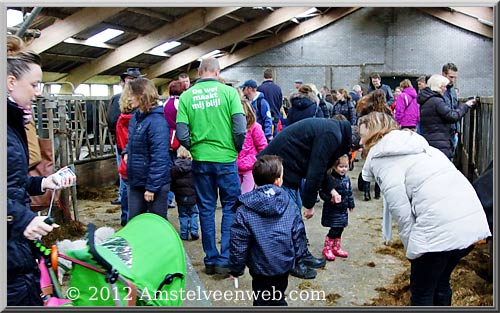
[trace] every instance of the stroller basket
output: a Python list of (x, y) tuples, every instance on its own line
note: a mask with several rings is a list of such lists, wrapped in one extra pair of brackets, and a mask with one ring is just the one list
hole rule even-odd
[(66, 252), (67, 256), (80, 262), (74, 262), (67, 295), (71, 299), (74, 306), (135, 306), (178, 306), (182, 305), (181, 293), (185, 285), (186, 265), (183, 245), (174, 227), (165, 219), (155, 214), (149, 213), (144, 213), (133, 218), (126, 226), (99, 245), (94, 245), (93, 234), (95, 227), (92, 223), (88, 225), (88, 247), (80, 250), (71, 250)]

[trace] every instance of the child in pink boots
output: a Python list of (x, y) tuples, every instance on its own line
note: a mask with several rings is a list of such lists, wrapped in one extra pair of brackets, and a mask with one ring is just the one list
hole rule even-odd
[(344, 229), (348, 224), (348, 210), (352, 212), (355, 206), (350, 179), (347, 174), (349, 160), (346, 154), (339, 158), (335, 163), (333, 167), (329, 169), (322, 185), (320, 192), (320, 198), (324, 201), (321, 220), (322, 226), (330, 228), (324, 243), (323, 254), (327, 260), (331, 261), (335, 260), (336, 256), (346, 258), (348, 257), (348, 253), (341, 248), (341, 235)]

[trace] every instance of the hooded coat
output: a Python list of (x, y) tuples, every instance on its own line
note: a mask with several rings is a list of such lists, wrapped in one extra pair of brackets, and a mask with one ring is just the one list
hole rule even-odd
[(175, 195), (176, 201), (178, 205), (187, 206), (191, 206), (195, 205), (197, 201), (192, 170), (192, 161), (188, 159), (176, 159), (173, 166), (170, 171), (172, 181), (171, 186), (171, 190)]
[(236, 161), (239, 175), (244, 174), (251, 172), (254, 164), (256, 161), (256, 155), (264, 149), (268, 144), (264, 133), (260, 124), (256, 122), (247, 130), (247, 132), (242, 149), (239, 153)]
[(301, 186), (302, 179), (306, 179), (304, 187), (301, 191), (301, 196), (304, 207), (311, 208), (314, 206), (320, 187), (328, 169), (332, 167), (335, 161), (341, 156), (348, 153), (351, 147), (352, 133), (351, 126), (348, 121), (341, 121), (330, 119), (321, 119), (307, 118), (283, 129), (258, 156), (263, 155), (279, 155), (283, 160), (284, 173), (283, 174), (283, 185), (289, 188), (298, 190)]
[(432, 146), (440, 150), (450, 159), (453, 155), (453, 139), (455, 128), (454, 123), (460, 120), (468, 111), (468, 106), (464, 104), (460, 105), (455, 109), (452, 109), (445, 101), (442, 95), (437, 92), (432, 91), (429, 87), (425, 87), (418, 95), (417, 100), (420, 105), (420, 119), (422, 134), (429, 143)]
[(290, 95), (290, 100), (291, 106), (288, 111), (287, 120), (287, 126), (289, 126), (296, 122), (306, 118), (315, 117), (324, 117), (323, 113), (319, 105), (319, 98), (312, 93), (307, 94), (299, 92), (295, 92)]
[[(350, 179), (347, 174), (341, 175), (334, 171), (331, 174), (326, 176), (319, 194), (322, 200), (324, 201), (321, 219), (322, 226), (327, 227), (340, 227), (345, 228), (348, 224), (348, 209), (356, 207), (355, 206)], [(330, 193), (333, 188), (341, 195), (342, 202), (338, 203), (332, 203), (331, 199), (332, 197)]]
[[(362, 171), (363, 179), (369, 181), (374, 177), (381, 189), (387, 202), (389, 209), (397, 223), (399, 235), (406, 250), (407, 259), (415, 259), (428, 252), (440, 252), (466, 248), (474, 243), (491, 235), (483, 208), (471, 184), (440, 151), (430, 146), (423, 137), (414, 132), (405, 130), (394, 130), (387, 134), (376, 144), (369, 151)], [(454, 186), (443, 191), (443, 186)]]
[(236, 213), (231, 227), (230, 246), (230, 270), (235, 273), (240, 273), (244, 271), (245, 265), (249, 267), (250, 273), (259, 275), (272, 276), (283, 274), (290, 271), (294, 266), (296, 260), (302, 258), (307, 249), (304, 224), (294, 201), (290, 199), (287, 192), (279, 187), (270, 184), (261, 186), (250, 192), (241, 195), (233, 208)]
[(417, 94), (416, 90), (412, 87), (406, 87), (397, 98), (395, 107), (394, 116), (395, 120), (403, 127), (416, 127), (419, 121), (420, 117), (420, 107), (417, 101)]

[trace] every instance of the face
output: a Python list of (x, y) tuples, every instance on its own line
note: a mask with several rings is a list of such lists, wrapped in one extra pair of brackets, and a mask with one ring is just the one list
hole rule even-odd
[(129, 99), (129, 103), (131, 103), (133, 109), (134, 107), (134, 109), (138, 108), (140, 103), (139, 102), (139, 98), (136, 96), (130, 96)]
[(401, 94), (401, 89), (400, 88), (396, 88), (394, 91), (394, 98), (397, 98), (398, 95)]
[(426, 87), (426, 83), (422, 81), (418, 81), (418, 89), (420, 90), (425, 88)]
[(337, 91), (336, 94), (337, 101), (338, 100), (343, 100), (344, 98), (342, 93)]
[(297, 89), (301, 89), (299, 88), (303, 85), (300, 83), (295, 83), (295, 88)]
[(452, 85), (455, 81), (455, 80), (457, 77), (457, 72), (452, 70), (449, 70), (448, 73), (444, 74), (443, 72), (443, 76), (444, 76), (450, 80), (449, 85)]
[(360, 140), (359, 144), (362, 145), (365, 141), (366, 137), (368, 133), (368, 130), (365, 124), (360, 124), (358, 130), (360, 136)]
[(380, 87), (381, 83), (381, 80), (378, 78), (371, 78), (371, 79), (373, 86), (377, 88)]
[(17, 78), (12, 75), (7, 75), (7, 90), (9, 94), (14, 100), (17, 104), (25, 109), (30, 109), (32, 103), (36, 98), (36, 96), (41, 96), (40, 84), (42, 77), (42, 71), (40, 66), (35, 64), (30, 64), (28, 72), (24, 73), (21, 77)]
[(244, 87), (242, 90), (243, 94), (248, 98), (250, 98), (249, 92), (250, 88), (248, 87)]
[(186, 78), (180, 78), (179, 81), (184, 84), (185, 89), (189, 89), (190, 85), (190, 78), (188, 77), (184, 77)]
[(446, 86), (447, 85), (444, 85), (440, 87), (440, 93), (443, 94), (445, 93), (447, 89)]
[(344, 175), (348, 170), (348, 163), (344, 161), (342, 161), (334, 168), (336, 172), (340, 175)]

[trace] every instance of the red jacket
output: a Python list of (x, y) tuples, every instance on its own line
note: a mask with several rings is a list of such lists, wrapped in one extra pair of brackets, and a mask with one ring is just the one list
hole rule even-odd
[[(118, 150), (120, 154), (126, 146), (128, 142), (128, 129), (129, 123), (132, 116), (131, 112), (129, 114), (121, 113), (118, 119), (116, 127), (116, 141)], [(121, 164), (120, 162), (119, 172), (123, 179), (127, 179), (126, 164), (122, 158)]]

